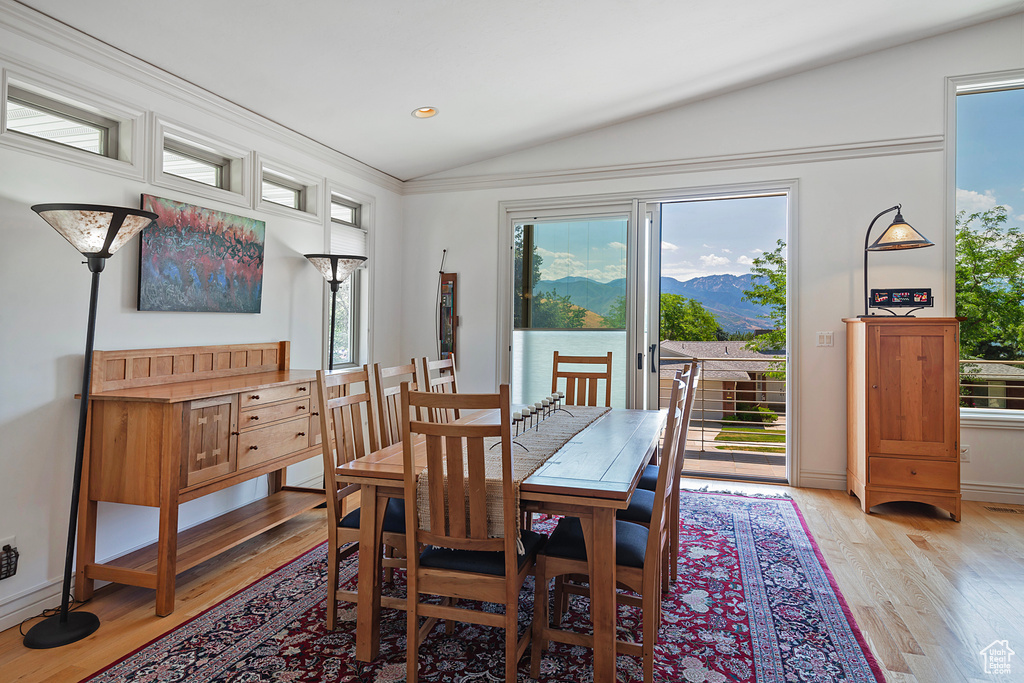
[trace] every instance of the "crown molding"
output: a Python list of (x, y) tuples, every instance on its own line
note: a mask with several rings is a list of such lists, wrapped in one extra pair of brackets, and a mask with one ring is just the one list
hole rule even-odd
[(844, 144), (815, 146), (729, 155), (721, 155), (635, 164), (625, 164), (586, 168), (431, 179), (405, 181), (404, 194), (419, 194), (490, 189), (508, 187), (642, 177), (805, 163), (836, 161), (880, 156), (940, 152), (944, 151), (944, 135), (929, 135), (904, 138), (875, 140)]
[(62, 53), (157, 93), (186, 103), (198, 110), (282, 143), (345, 172), (399, 194), (403, 193), (402, 181), (280, 124), (257, 114), (215, 94), (13, 0), (0, 0), (0, 26), (45, 47)]

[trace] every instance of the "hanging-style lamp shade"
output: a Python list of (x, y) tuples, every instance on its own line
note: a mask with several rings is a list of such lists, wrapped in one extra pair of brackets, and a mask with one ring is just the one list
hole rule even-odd
[(935, 244), (926, 238), (904, 220), (902, 214), (898, 211), (893, 221), (890, 225), (874, 243), (867, 247), (867, 251), (879, 251), (920, 248), (934, 245)]
[(355, 269), (368, 259), (364, 256), (324, 254), (309, 254), (305, 256), (321, 273), (327, 282), (331, 285), (332, 291), (336, 291), (341, 282), (345, 281)]
[(130, 208), (82, 204), (52, 203), (35, 205), (31, 208), (80, 252), (84, 255), (102, 259), (108, 258), (143, 229), (158, 218), (155, 213)]

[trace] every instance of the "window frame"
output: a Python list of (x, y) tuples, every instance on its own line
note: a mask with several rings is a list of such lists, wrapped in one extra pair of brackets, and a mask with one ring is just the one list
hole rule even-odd
[[(195, 131), (178, 123), (151, 113), (152, 138), (150, 148), (150, 182), (155, 186), (251, 209), (252, 199), (252, 185), (250, 181), (253, 152), (225, 141)], [(171, 152), (214, 164), (223, 162), (221, 183), (224, 187), (217, 187), (170, 173), (164, 170), (162, 157), (169, 137), (171, 141)]]
[[(254, 199), (254, 208), (259, 211), (263, 211), (314, 222), (321, 222), (324, 210), (322, 199), (327, 193), (323, 191), (325, 180), (321, 177), (316, 177), (295, 167), (267, 157), (258, 153), (254, 153), (254, 167), (257, 171), (254, 175), (252, 191)], [(272, 201), (263, 198), (262, 187), (267, 174), (271, 175), (270, 183), (290, 189), (301, 189), (300, 208), (295, 208)]]
[[(956, 232), (957, 96), (1024, 88), (1024, 68), (1004, 71), (980, 73), (946, 77), (946, 115), (945, 119), (946, 159), (946, 203), (947, 237), (950, 245), (946, 262), (946, 295), (948, 316), (955, 316), (956, 287), (955, 268), (956, 261), (955, 236)], [(1024, 410), (960, 407), (960, 422), (962, 427), (1024, 430)]]
[[(349, 327), (350, 333), (350, 363), (335, 364), (335, 369), (357, 367), (368, 361), (369, 349), (373, 348), (373, 291), (372, 280), (374, 261), (374, 222), (376, 199), (372, 196), (363, 194), (328, 179), (323, 197), (324, 248), (327, 253), (333, 253), (332, 244), (333, 225), (359, 230), (365, 234), (365, 254), (368, 260), (353, 272), (347, 282), (351, 282)], [(324, 281), (323, 322), (323, 367), (327, 368), (334, 351), (330, 347), (330, 319), (332, 298), (330, 288)], [(358, 225), (331, 218), (330, 205), (335, 198), (357, 209), (356, 217)]]
[[(146, 112), (117, 99), (93, 91), (76, 83), (24, 67), (13, 68), (5, 67), (0, 72), (0, 95), (4, 104), (0, 109), (0, 146), (7, 147), (133, 180), (143, 180), (145, 176), (144, 160), (145, 156)], [(107, 154), (99, 154), (69, 145), (7, 128), (7, 100), (13, 93), (15, 101), (27, 101), (28, 106), (50, 111), (64, 118), (107, 129)]]

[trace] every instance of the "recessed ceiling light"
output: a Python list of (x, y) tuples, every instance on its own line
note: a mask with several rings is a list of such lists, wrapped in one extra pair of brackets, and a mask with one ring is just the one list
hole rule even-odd
[(430, 118), (438, 114), (438, 110), (433, 107), (422, 107), (416, 109), (412, 112), (412, 116), (419, 118)]

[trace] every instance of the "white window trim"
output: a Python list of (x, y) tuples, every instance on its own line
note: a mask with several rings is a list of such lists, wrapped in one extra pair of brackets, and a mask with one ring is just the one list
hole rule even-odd
[[(970, 74), (946, 78), (946, 101), (945, 122), (946, 206), (947, 234), (952, 240), (955, 233), (956, 199), (956, 142), (957, 138), (956, 99), (958, 95), (1024, 88), (1024, 69)], [(960, 427), (1024, 430), (1024, 411), (980, 408), (960, 408)], [(945, 266), (945, 288), (947, 304), (946, 316), (955, 316), (955, 248), (950, 248)]]
[[(226, 141), (196, 132), (190, 128), (152, 113), (152, 131), (149, 149), (149, 182), (155, 186), (247, 208), (252, 207), (252, 193), (251, 170), (253, 166), (253, 153)], [(163, 161), (164, 139), (167, 134), (201, 148), (208, 148), (231, 161), (231, 168), (225, 171), (231, 175), (229, 189), (216, 187), (163, 172)]]
[[(335, 367), (337, 368), (360, 366), (369, 362), (374, 346), (374, 314), (375, 236), (376, 198), (327, 178), (322, 196), (321, 214), (325, 216), (324, 225), (324, 247), (326, 252), (330, 252), (331, 240), (330, 198), (334, 193), (360, 205), (359, 228), (367, 233), (367, 261), (353, 272), (352, 277), (357, 278), (353, 292), (359, 303), (352, 324), (357, 331), (353, 339), (352, 363)], [(331, 297), (330, 289), (325, 282), (323, 305), (323, 342), (322, 367), (328, 367), (329, 355), (329, 328)]]
[[(324, 193), (325, 179), (316, 177), (295, 167), (268, 157), (257, 152), (254, 156), (254, 167), (257, 171), (253, 175), (253, 185), (252, 189), (256, 210), (320, 223), (324, 214), (322, 196), (329, 193)], [(262, 198), (262, 184), (265, 173), (282, 177), (304, 187), (303, 207), (299, 209), (293, 208), (267, 200)]]
[[(109, 97), (57, 77), (44, 74), (23, 67), (18, 69), (4, 68), (0, 74), (0, 94), (4, 103), (0, 110), (0, 145), (94, 170), (134, 180), (143, 180), (145, 175), (143, 159), (145, 158), (146, 112), (114, 98)], [(53, 99), (68, 101), (69, 105), (118, 122), (117, 158), (108, 157), (29, 135), (7, 130), (6, 105), (9, 85)]]

